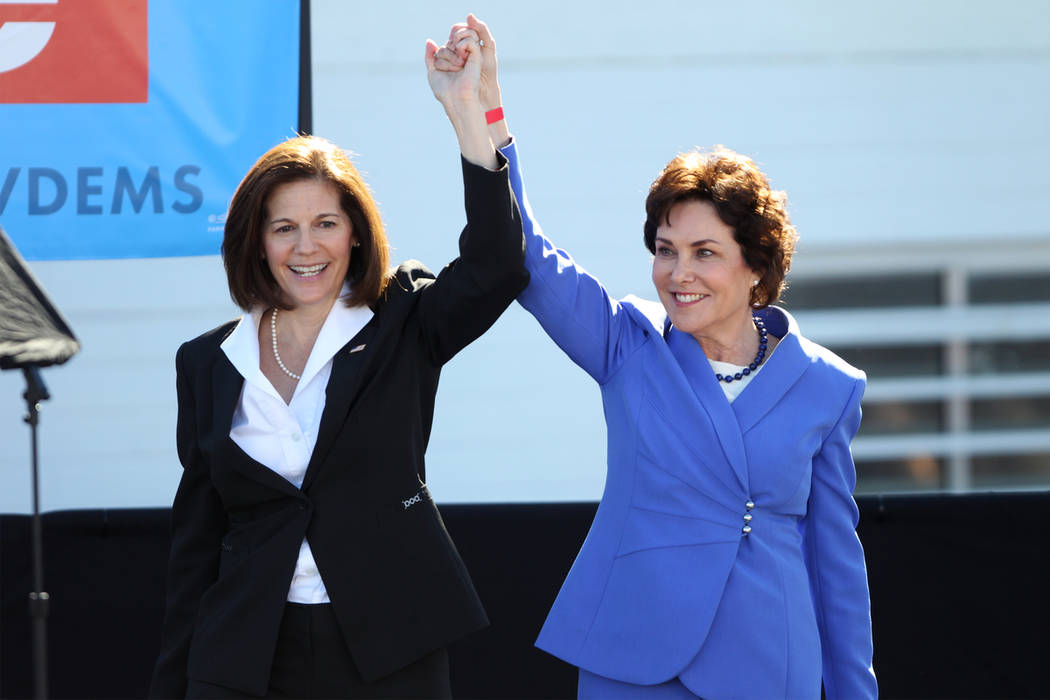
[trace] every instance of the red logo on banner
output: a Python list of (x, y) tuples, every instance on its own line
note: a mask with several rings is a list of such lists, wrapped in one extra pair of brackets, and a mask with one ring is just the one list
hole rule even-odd
[(147, 0), (0, 0), (0, 103), (139, 103), (147, 101), (149, 82), (148, 55), (148, 21)]

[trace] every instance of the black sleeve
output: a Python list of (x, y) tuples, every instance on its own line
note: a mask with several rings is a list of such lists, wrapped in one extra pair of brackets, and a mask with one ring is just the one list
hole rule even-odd
[(524, 244), (520, 213), (510, 186), (508, 165), (504, 155), (498, 154), (499, 170), (491, 171), (462, 159), (465, 204), (467, 223), (459, 239), (460, 256), (444, 268), (433, 283), (423, 291), (420, 306), (424, 335), (433, 362), (443, 364), (489, 328), (527, 285), (529, 278), (524, 266)]
[(187, 686), (187, 659), (197, 611), (203, 593), (217, 578), (222, 539), (227, 527), (226, 514), (218, 494), (213, 487), (207, 467), (202, 461), (197, 441), (196, 408), (190, 379), (185, 366), (185, 345), (176, 354), (178, 409), (177, 432), (177, 449), (184, 471), (172, 506), (171, 535), (172, 541), (167, 574), (166, 608), (162, 634), (161, 650), (154, 671), (149, 693), (150, 698), (184, 698)]

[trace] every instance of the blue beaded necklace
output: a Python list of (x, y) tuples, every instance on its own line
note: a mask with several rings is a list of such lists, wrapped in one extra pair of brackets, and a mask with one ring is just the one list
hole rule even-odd
[(753, 361), (739, 372), (732, 375), (724, 375), (716, 373), (716, 379), (721, 382), (729, 383), (740, 380), (757, 370), (764, 360), (766, 354), (768, 341), (766, 328), (761, 318), (754, 316), (753, 321), (759, 333), (759, 349)]

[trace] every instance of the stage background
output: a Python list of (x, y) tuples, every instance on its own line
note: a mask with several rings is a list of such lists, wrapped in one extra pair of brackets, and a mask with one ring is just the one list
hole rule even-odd
[[(1050, 615), (1050, 567), (1042, 522), (1050, 503), (1050, 493), (861, 497), (859, 534), (865, 544), (871, 590), (876, 669), (882, 698), (1050, 698), (1050, 647), (1045, 628)], [(49, 514), (44, 520), (48, 590), (52, 596), (50, 635), (52, 697), (58, 698), (144, 698), (159, 642), (168, 509), (63, 511)], [(596, 503), (557, 504), (458, 505), (442, 507), (445, 522), (467, 564), (490, 617), (491, 626), (452, 645), (450, 651), (455, 698), (574, 698), (576, 669), (532, 647), (535, 637), (594, 515)], [(28, 517), (0, 516), (0, 694), (5, 699), (31, 696), (26, 591), (29, 587)]]

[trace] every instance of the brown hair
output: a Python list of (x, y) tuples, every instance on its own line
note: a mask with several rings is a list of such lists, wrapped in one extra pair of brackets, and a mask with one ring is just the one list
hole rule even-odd
[(695, 200), (711, 202), (722, 222), (733, 228), (734, 239), (740, 245), (745, 263), (761, 275), (759, 284), (751, 290), (751, 304), (759, 309), (777, 301), (784, 287), (784, 279), (789, 269), (798, 236), (787, 213), (787, 198), (784, 192), (771, 189), (767, 178), (751, 159), (720, 145), (710, 152), (694, 151), (680, 154), (670, 161), (650, 187), (645, 206), (644, 242), (647, 249), (655, 254), (656, 229), (667, 222), (673, 205), (683, 201)]
[(311, 179), (329, 182), (339, 191), (341, 207), (350, 220), (355, 241), (359, 246), (352, 248), (346, 279), (351, 285), (350, 295), (344, 299), (347, 306), (371, 305), (379, 299), (388, 283), (389, 248), (376, 203), (368, 187), (346, 153), (328, 140), (312, 136), (299, 136), (282, 142), (263, 154), (244, 177), (233, 196), (226, 222), (223, 242), (221, 248), (231, 296), (236, 304), (246, 311), (257, 305), (287, 309), (291, 307), (263, 258), (263, 228), (268, 216), (267, 207), (269, 198), (275, 188), (286, 183)]

